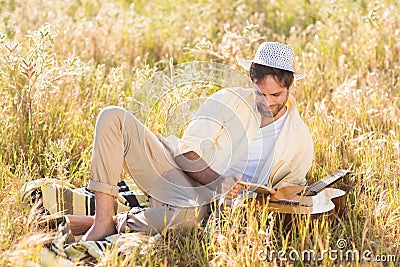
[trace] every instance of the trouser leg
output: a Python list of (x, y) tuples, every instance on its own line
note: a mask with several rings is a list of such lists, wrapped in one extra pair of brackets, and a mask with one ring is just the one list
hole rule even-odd
[(101, 111), (99, 115), (96, 124), (92, 160), (90, 172), (91, 177), (88, 185), (88, 189), (105, 193), (115, 196), (117, 196), (119, 189), (117, 185), (123, 168), (124, 156), (124, 148), (122, 131), (125, 118), (125, 114), (124, 110), (116, 107), (108, 107)]
[(161, 204), (160, 205), (152, 203), (152, 207), (143, 211), (137, 212), (133, 209), (130, 211), (116, 215), (117, 226), (116, 227), (118, 233), (133, 232), (138, 232), (136, 231), (151, 233), (160, 232), (165, 229), (177, 229), (175, 228), (183, 229), (192, 227), (198, 224), (209, 215), (209, 206), (201, 206), (193, 208), (182, 208)]
[[(208, 204), (211, 195), (209, 191), (193, 180), (177, 167), (172, 155), (151, 131), (150, 131), (131, 114), (122, 108), (110, 107), (103, 110), (100, 114), (96, 126), (91, 172), (91, 179), (88, 186), (90, 190), (103, 192), (115, 196), (119, 193), (117, 185), (125, 161), (128, 171), (141, 189), (152, 197), (158, 203), (164, 203), (160, 206), (153, 206), (143, 214), (139, 221), (145, 220), (143, 228), (148, 229), (148, 225), (158, 231), (161, 226), (179, 224), (180, 219), (196, 217), (187, 214), (196, 214), (196, 207)], [(167, 223), (163, 220), (167, 218)]]

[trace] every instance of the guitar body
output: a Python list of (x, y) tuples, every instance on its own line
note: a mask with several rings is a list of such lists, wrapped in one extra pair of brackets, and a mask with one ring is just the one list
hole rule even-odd
[(305, 216), (310, 216), (311, 220), (325, 215), (329, 216), (334, 213), (340, 216), (344, 209), (345, 199), (345, 191), (338, 189), (328, 187), (338, 180), (346, 176), (350, 172), (346, 170), (339, 170), (321, 180), (320, 180), (309, 186), (288, 186), (277, 189), (275, 194), (268, 195), (266, 194), (257, 194), (255, 201), (257, 205), (263, 206), (268, 205), (268, 210), (278, 214), (280, 219), (276, 221), (277, 223), (282, 222), (285, 229), (289, 229), (293, 225), (297, 225), (296, 220)]
[(289, 186), (287, 187), (279, 188), (275, 194), (270, 196), (269, 202), (265, 196), (257, 196), (257, 202), (262, 205), (265, 205), (268, 201), (268, 207), (270, 211), (289, 214), (306, 214), (315, 215), (327, 213), (333, 211), (336, 207), (335, 203), (340, 204), (340, 198), (344, 196), (345, 192), (341, 190), (333, 188), (326, 188), (312, 195), (302, 195), (305, 188), (304, 186)]

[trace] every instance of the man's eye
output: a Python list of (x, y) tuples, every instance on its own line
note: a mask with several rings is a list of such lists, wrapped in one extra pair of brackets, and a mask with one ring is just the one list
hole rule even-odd
[(281, 96), (279, 95), (281, 94), (272, 94), (272, 96), (277, 97)]
[(267, 95), (261, 92), (257, 91), (256, 90), (257, 95), (262, 96), (266, 97), (265, 96)]

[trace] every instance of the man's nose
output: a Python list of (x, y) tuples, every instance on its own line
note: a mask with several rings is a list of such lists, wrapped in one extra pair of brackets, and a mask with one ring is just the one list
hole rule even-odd
[(272, 105), (274, 100), (273, 99), (271, 96), (267, 95), (266, 94), (265, 98), (267, 102), (268, 105)]

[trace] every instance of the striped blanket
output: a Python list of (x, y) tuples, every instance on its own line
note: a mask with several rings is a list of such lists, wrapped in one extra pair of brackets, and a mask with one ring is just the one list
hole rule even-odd
[[(59, 226), (57, 232), (51, 245), (46, 248), (45, 253), (50, 254), (47, 252), (51, 251), (56, 254), (59, 258), (53, 256), (53, 264), (56, 263), (60, 257), (75, 264), (79, 263), (86, 266), (105, 261), (107, 256), (112, 258), (114, 252), (119, 257), (128, 255), (132, 253), (135, 253), (136, 249), (144, 250), (149, 246), (153, 245), (161, 236), (160, 234), (153, 236), (149, 236), (142, 233), (133, 233), (115, 234), (106, 238), (106, 239), (99, 241), (93, 241), (77, 242), (75, 237), (71, 234), (68, 223), (65, 219)], [(48, 256), (47, 261), (52, 258)]]
[[(77, 188), (69, 182), (56, 179), (46, 178), (29, 181), (21, 188), (22, 201), (27, 204), (31, 204), (39, 201), (40, 207), (44, 214), (52, 215), (59, 214), (88, 215), (94, 215), (95, 205), (94, 194), (86, 188)], [(127, 211), (134, 207), (148, 207), (148, 198), (136, 185), (133, 181), (125, 181), (123, 180), (118, 183), (119, 189), (119, 194), (115, 201), (115, 211), (118, 213)]]
[[(43, 260), (52, 263), (48, 266), (59, 263), (61, 258), (67, 261), (73, 262), (94, 263), (101, 261), (109, 253), (111, 248), (117, 246), (117, 252), (121, 249), (126, 252), (128, 247), (124, 241), (129, 240), (130, 246), (132, 246), (132, 240), (135, 240), (134, 244), (139, 244), (146, 242), (155, 238), (139, 233), (115, 234), (101, 241), (93, 241), (79, 242), (80, 237), (74, 237), (69, 229), (68, 222), (62, 214), (85, 215), (94, 215), (95, 205), (94, 194), (86, 188), (77, 188), (69, 182), (56, 179), (44, 178), (27, 182), (21, 189), (21, 194), (23, 203), (37, 207), (43, 215), (57, 216), (58, 218), (56, 225), (57, 229), (55, 237), (49, 247), (43, 249), (42, 254)], [(135, 185), (133, 181), (121, 181), (118, 183), (119, 189), (119, 194), (115, 202), (115, 211), (118, 213), (134, 210), (140, 211), (148, 207), (148, 197)], [(134, 245), (130, 250), (136, 246), (138, 245)]]

